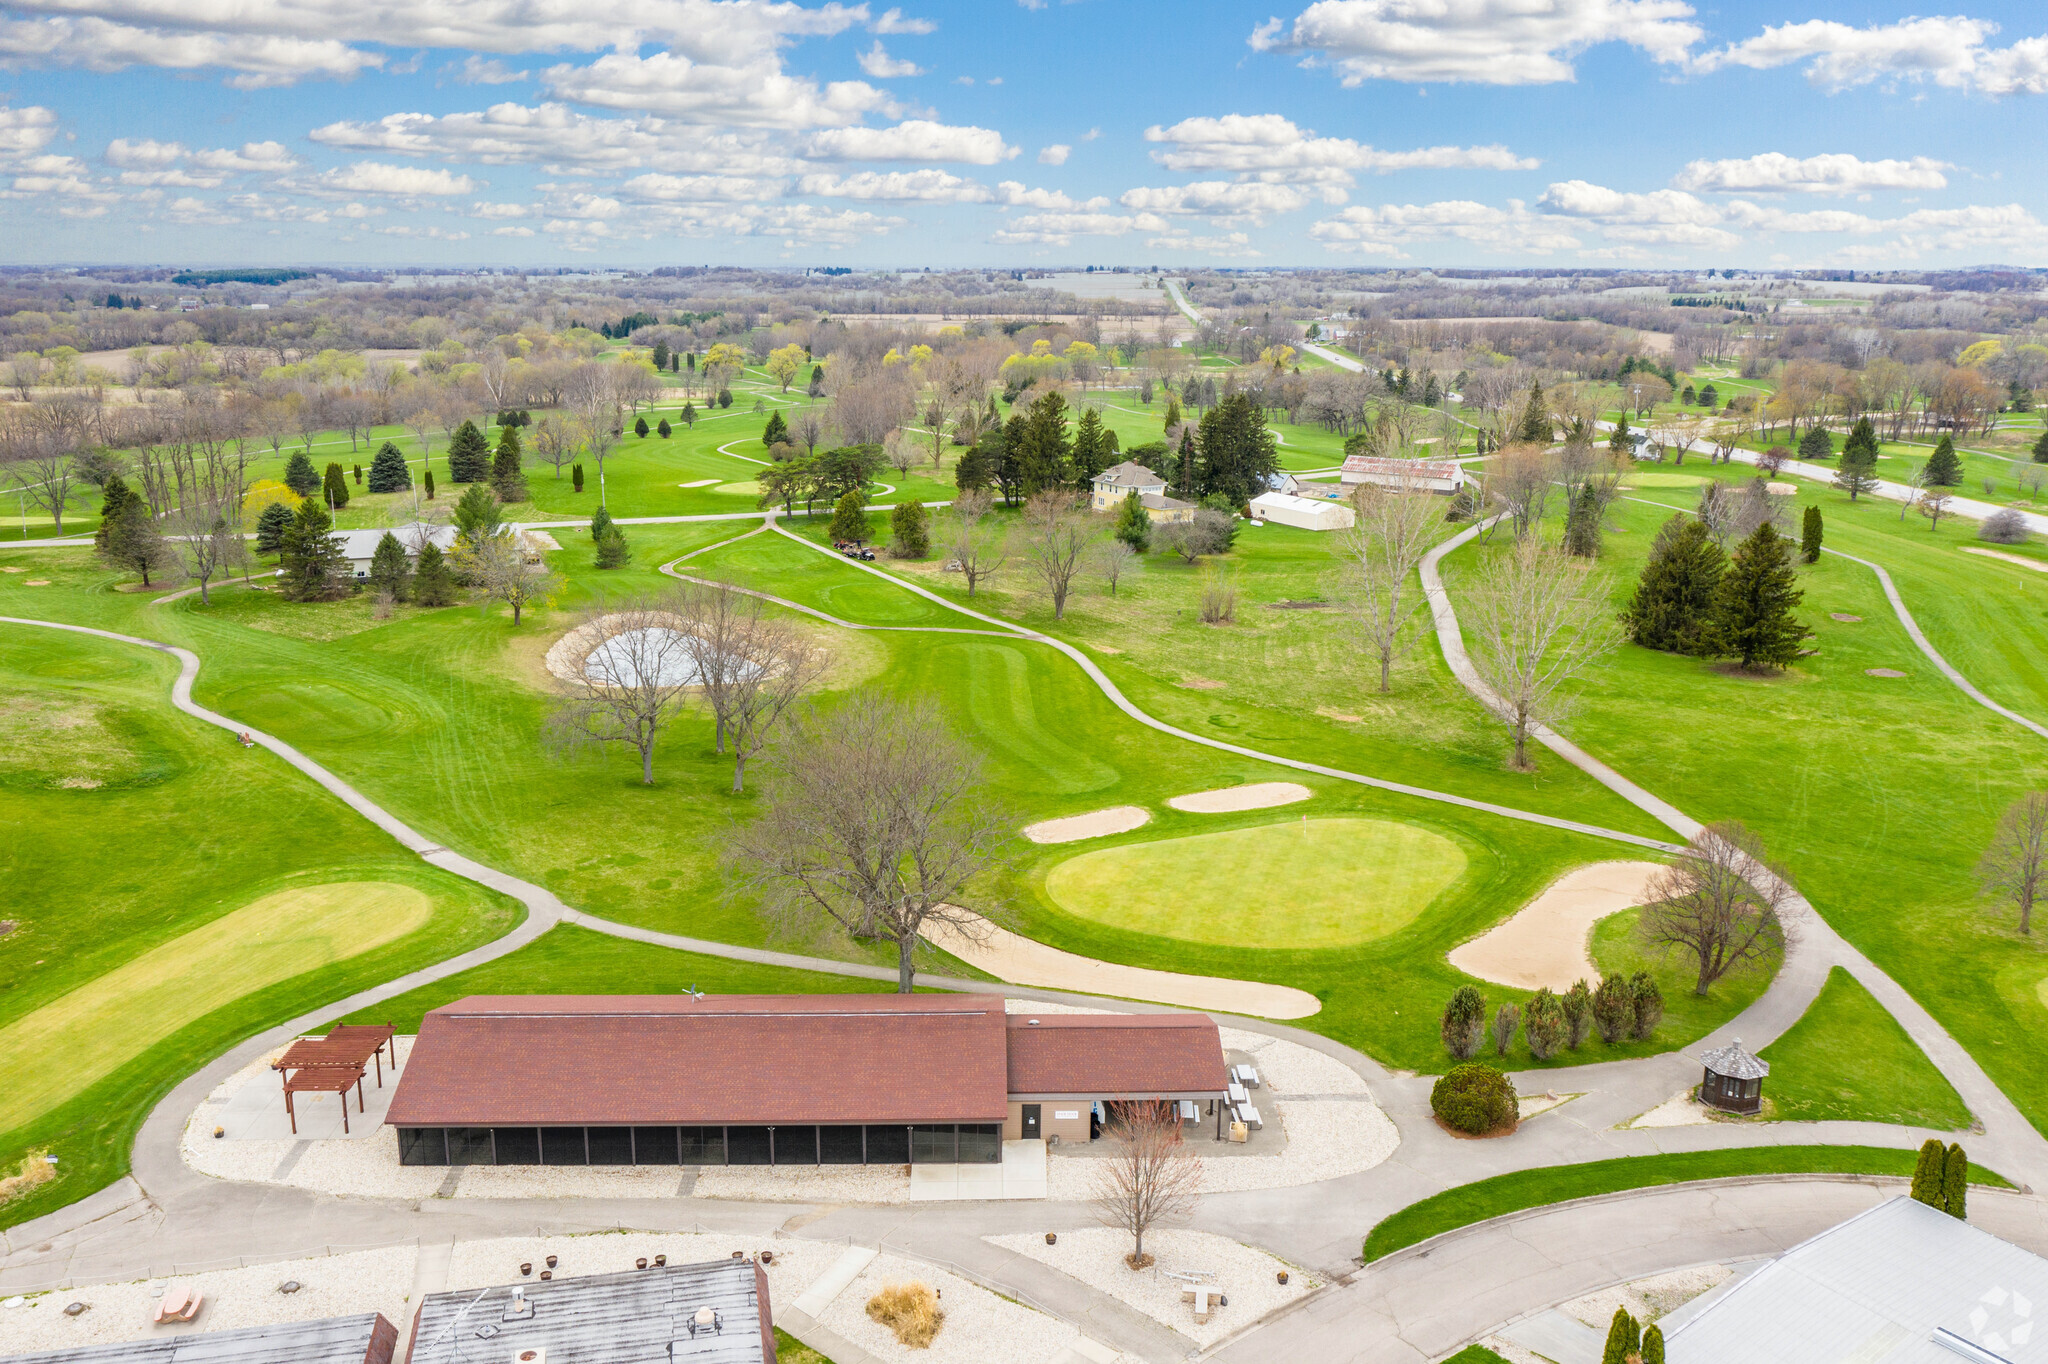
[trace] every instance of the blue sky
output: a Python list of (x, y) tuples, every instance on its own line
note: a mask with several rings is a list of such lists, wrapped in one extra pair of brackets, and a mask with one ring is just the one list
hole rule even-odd
[(2007, 0), (1929, 18), (1897, 6), (1812, 0), (1710, 5), (1693, 0), (1321, 0), (1272, 11), (1235, 5), (988, 0), (895, 6), (702, 0), (30, 0), (0, 9), (0, 262), (504, 264), (1074, 264), (1933, 267), (1983, 263), (2048, 264), (2048, 198), (2041, 185), (2048, 12)]

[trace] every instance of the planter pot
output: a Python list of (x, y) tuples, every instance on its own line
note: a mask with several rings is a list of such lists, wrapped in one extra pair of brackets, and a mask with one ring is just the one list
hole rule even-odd
[(1054, 1246), (1057, 1242), (1057, 1234), (1049, 1232), (1045, 1234), (1045, 1244)]
[(1285, 1285), (1289, 1282), (1289, 1275), (1287, 1271), (1283, 1270), (1277, 1272), (1276, 1276), (1278, 1284)]

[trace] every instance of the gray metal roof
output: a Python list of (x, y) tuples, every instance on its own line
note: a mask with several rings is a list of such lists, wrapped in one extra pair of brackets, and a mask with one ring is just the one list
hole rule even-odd
[(1795, 1247), (1712, 1303), (1669, 1336), (1669, 1364), (1929, 1364), (2048, 1364), (2048, 1261), (1905, 1196), (1898, 1196)]
[[(551, 1362), (619, 1364), (764, 1364), (763, 1329), (770, 1305), (757, 1297), (756, 1265), (745, 1260), (727, 1260), (600, 1275), (519, 1281), (533, 1310), (526, 1320), (504, 1320), (512, 1299), (512, 1285), (428, 1295), (421, 1305), (410, 1364), (492, 1364), (515, 1359), (521, 1350), (539, 1348)], [(709, 1305), (722, 1317), (722, 1333), (690, 1336), (687, 1321), (699, 1308)]]
[(369, 1314), (213, 1332), (167, 1334), (121, 1344), (98, 1345), (4, 1357), (4, 1364), (364, 1364), (379, 1315)]
[(1769, 1075), (1770, 1065), (1745, 1049), (1739, 1038), (1732, 1040), (1728, 1046), (1704, 1053), (1701, 1058), (1705, 1068), (1720, 1076), (1743, 1080), (1763, 1079)]

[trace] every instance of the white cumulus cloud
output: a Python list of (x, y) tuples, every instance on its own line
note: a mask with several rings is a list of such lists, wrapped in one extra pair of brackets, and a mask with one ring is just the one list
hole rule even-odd
[(855, 127), (830, 129), (813, 134), (806, 143), (806, 154), (817, 159), (857, 161), (948, 161), (990, 166), (1015, 157), (1020, 149), (1005, 143), (997, 131), (973, 126), (954, 126), (914, 118), (886, 128)]
[(1879, 190), (1925, 190), (1946, 188), (1948, 181), (1944, 173), (1952, 164), (1926, 157), (1866, 161), (1847, 153), (1823, 154), (1799, 159), (1782, 153), (1766, 153), (1742, 159), (1696, 160), (1688, 163), (1672, 181), (1673, 188), (1692, 191), (1744, 192), (1798, 192), (1820, 194), (1853, 194)]
[(1386, 173), (1412, 169), (1465, 169), (1528, 170), (1541, 164), (1536, 158), (1523, 157), (1498, 144), (1471, 147), (1441, 146), (1389, 152), (1349, 139), (1319, 136), (1279, 114), (1247, 115), (1231, 114), (1218, 117), (1191, 117), (1169, 127), (1151, 126), (1144, 134), (1147, 141), (1166, 145), (1151, 157), (1167, 169), (1186, 172), (1219, 171), (1237, 173), (1241, 178), (1352, 185), (1354, 172)]
[(1859, 28), (1833, 20), (1814, 20), (1767, 27), (1756, 36), (1699, 56), (1692, 64), (1694, 71), (1709, 72), (1731, 66), (1766, 70), (1806, 61), (1807, 80), (1821, 89), (1835, 92), (1881, 80), (1925, 81), (1944, 87), (1975, 89), (1985, 94), (2048, 93), (2048, 36), (2025, 38), (2003, 49), (1986, 46), (2000, 26), (1989, 20), (1956, 15), (1904, 20)]
[(1510, 200), (1506, 209), (1467, 200), (1451, 200), (1420, 204), (1351, 207), (1312, 225), (1308, 234), (1332, 251), (1406, 259), (1408, 245), (1463, 241), (1490, 251), (1542, 254), (1578, 247), (1580, 241), (1566, 227), (1532, 212), (1520, 200)]
[(869, 32), (884, 35), (925, 35), (934, 32), (937, 27), (936, 22), (926, 19), (905, 17), (901, 9), (892, 7), (868, 24)]
[(310, 77), (349, 79), (363, 70), (385, 65), (384, 54), (354, 48), (339, 39), (295, 36), (287, 32), (212, 32), (112, 21), (98, 16), (56, 16), (0, 21), (0, 64), (72, 67), (110, 73), (136, 64), (178, 70), (217, 68), (233, 72), (226, 83), (242, 90), (285, 85)]
[(921, 76), (925, 71), (910, 60), (894, 58), (887, 53), (881, 40), (877, 38), (870, 50), (856, 54), (858, 63), (865, 74), (878, 79)]
[(526, 80), (531, 73), (526, 70), (513, 71), (501, 60), (471, 54), (456, 68), (455, 75), (457, 80), (465, 84), (499, 85)]
[(912, 171), (863, 171), (844, 176), (831, 173), (814, 173), (800, 178), (796, 187), (799, 194), (873, 201), (962, 202), (989, 203), (994, 197), (988, 188), (972, 180), (935, 168)]
[(1702, 35), (1685, 0), (1316, 0), (1289, 25), (1275, 18), (1254, 31), (1249, 41), (1256, 50), (1304, 53), (1312, 60), (1333, 62), (1347, 87), (1377, 78), (1419, 83), (1464, 82), (1507, 85), (1551, 83), (1574, 80), (1573, 58), (1596, 43), (1619, 42), (1638, 48), (1660, 63), (1679, 64)]
[(1310, 202), (1309, 195), (1291, 185), (1250, 182), (1205, 181), (1178, 186), (1133, 188), (1120, 196), (1118, 202), (1124, 207), (1143, 212), (1204, 215), (1218, 222), (1239, 220), (1260, 226), (1270, 216), (1299, 210)]
[(473, 193), (480, 185), (470, 177), (445, 170), (365, 161), (327, 171), (315, 179), (315, 185), (323, 190), (398, 196), (453, 196)]
[(887, 93), (858, 80), (820, 84), (783, 73), (779, 58), (770, 54), (750, 63), (735, 65), (696, 61), (680, 52), (659, 52), (645, 58), (629, 53), (609, 53), (587, 66), (557, 65), (543, 72), (542, 81), (552, 95), (603, 108), (649, 112), (700, 123), (789, 130), (850, 125), (871, 112), (889, 112), (897, 107)]
[(1071, 144), (1050, 144), (1040, 150), (1037, 156), (1038, 163), (1055, 166), (1064, 165), (1070, 156), (1072, 149)]

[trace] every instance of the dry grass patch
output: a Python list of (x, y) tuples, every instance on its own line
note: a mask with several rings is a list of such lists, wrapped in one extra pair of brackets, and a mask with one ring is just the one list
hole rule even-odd
[(0, 1179), (0, 1206), (55, 1178), (57, 1168), (44, 1158), (46, 1154), (41, 1148), (26, 1153), (15, 1173)]
[(887, 1284), (868, 1301), (866, 1312), (871, 1319), (889, 1328), (904, 1346), (919, 1349), (929, 1348), (946, 1317), (934, 1291), (922, 1281)]

